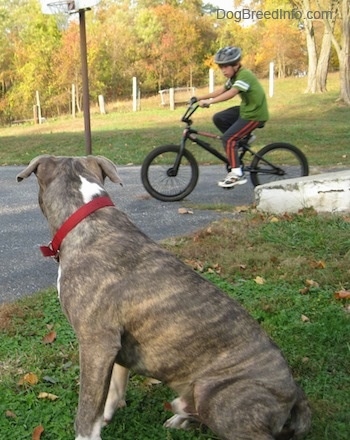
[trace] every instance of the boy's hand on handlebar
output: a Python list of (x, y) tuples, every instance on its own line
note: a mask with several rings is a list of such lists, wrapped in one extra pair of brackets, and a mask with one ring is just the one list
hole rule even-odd
[(206, 100), (202, 100), (198, 101), (198, 105), (203, 108), (209, 108), (211, 103), (212, 102), (208, 99), (204, 99)]

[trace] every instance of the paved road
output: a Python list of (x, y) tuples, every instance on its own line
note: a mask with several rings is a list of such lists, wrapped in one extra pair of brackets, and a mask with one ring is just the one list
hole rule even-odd
[[(38, 244), (47, 244), (51, 239), (46, 221), (40, 211), (37, 201), (38, 188), (35, 175), (18, 184), (15, 177), (24, 167), (0, 167), (0, 235), (0, 302), (11, 301), (56, 284), (57, 266), (53, 260), (42, 258)], [(185, 235), (201, 228), (224, 215), (210, 210), (193, 209), (193, 215), (185, 215), (177, 213), (179, 208), (189, 204), (222, 203), (236, 205), (250, 204), (254, 199), (253, 188), (250, 182), (231, 190), (223, 190), (215, 183), (226, 173), (222, 166), (211, 166), (201, 167), (198, 185), (185, 202), (163, 203), (149, 197), (141, 184), (139, 167), (120, 167), (119, 172), (125, 186), (121, 187), (106, 181), (106, 187), (116, 205), (128, 214), (132, 221), (152, 239), (159, 240), (173, 236)]]

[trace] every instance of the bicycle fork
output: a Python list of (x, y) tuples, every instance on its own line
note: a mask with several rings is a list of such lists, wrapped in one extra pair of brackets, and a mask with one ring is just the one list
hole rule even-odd
[(175, 159), (175, 161), (172, 167), (168, 169), (167, 174), (170, 178), (171, 177), (177, 176), (178, 171), (185, 148), (185, 144), (187, 139), (188, 138), (187, 133), (184, 132), (184, 135), (181, 140), (180, 147), (179, 151)]

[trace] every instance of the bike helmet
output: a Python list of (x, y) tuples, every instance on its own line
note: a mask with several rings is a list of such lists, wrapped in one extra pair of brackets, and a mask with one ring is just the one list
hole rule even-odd
[(242, 52), (240, 48), (231, 46), (227, 46), (227, 47), (220, 49), (215, 55), (214, 60), (216, 64), (221, 65), (233, 65), (240, 61)]

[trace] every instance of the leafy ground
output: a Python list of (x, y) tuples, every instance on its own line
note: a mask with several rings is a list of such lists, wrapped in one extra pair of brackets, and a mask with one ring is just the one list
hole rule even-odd
[[(350, 393), (349, 295), (350, 287), (350, 217), (337, 215), (317, 215), (310, 210), (293, 216), (262, 216), (251, 209), (243, 213), (232, 213), (232, 206), (222, 206), (228, 217), (191, 236), (165, 241), (163, 245), (243, 304), (282, 348), (296, 378), (306, 391), (313, 409), (313, 426), (307, 440), (348, 440), (350, 436), (349, 397)], [(55, 291), (49, 289), (18, 302), (0, 305), (0, 438), (15, 440), (66, 440), (74, 438), (73, 423), (78, 394), (79, 371), (76, 340), (60, 309)], [(328, 86), (329, 93), (321, 95), (304, 95), (305, 79), (293, 79), (276, 82), (274, 97), (269, 99), (272, 120), (258, 134), (257, 147), (269, 142), (281, 140), (296, 144), (305, 152), (313, 169), (328, 167), (349, 167), (349, 109), (337, 103), (337, 78), (331, 75)], [(182, 125), (179, 120), (184, 108), (179, 108), (172, 112), (148, 100), (141, 111), (133, 114), (119, 103), (106, 117), (92, 113), (93, 153), (105, 155), (119, 164), (141, 163), (146, 153), (156, 145), (178, 141)], [(169, 416), (163, 404), (174, 396), (163, 386), (133, 375), (127, 395), (128, 406), (118, 412), (113, 423), (102, 432), (104, 440), (120, 438), (124, 440), (174, 440), (215, 439), (210, 432), (183, 432), (163, 429), (161, 423)], [(83, 119), (60, 118), (38, 126), (21, 126), (0, 128), (0, 164), (24, 164), (38, 154), (83, 155), (84, 151)], [(210, 130), (210, 117), (220, 106), (198, 111), (194, 119), (198, 128)], [(196, 155), (202, 162), (211, 163), (213, 159), (196, 151)], [(211, 207), (201, 205), (197, 209)]]
[[(226, 220), (215, 223), (192, 236), (167, 240), (164, 245), (198, 271), (244, 305), (281, 347), (295, 375), (309, 397), (313, 412), (313, 426), (307, 440), (348, 440), (350, 436), (350, 418), (348, 404), (350, 389), (349, 301), (350, 233), (350, 218), (343, 216), (320, 216), (311, 211), (292, 216), (265, 216), (252, 212), (236, 215), (228, 212)], [(74, 412), (77, 404), (79, 372), (76, 340), (60, 309), (55, 291), (48, 290), (15, 303), (0, 306), (0, 430), (2, 437), (17, 440), (31, 439), (35, 428), (45, 429), (40, 438), (44, 440), (70, 439), (74, 437), (73, 426)], [(216, 439), (210, 432), (184, 432), (164, 429), (161, 424), (169, 415), (163, 405), (173, 397), (172, 392), (162, 385), (137, 376), (132, 376), (127, 396), (128, 407), (119, 411), (114, 420), (102, 433), (105, 440), (120, 438), (128, 440), (141, 439), (177, 440)]]

